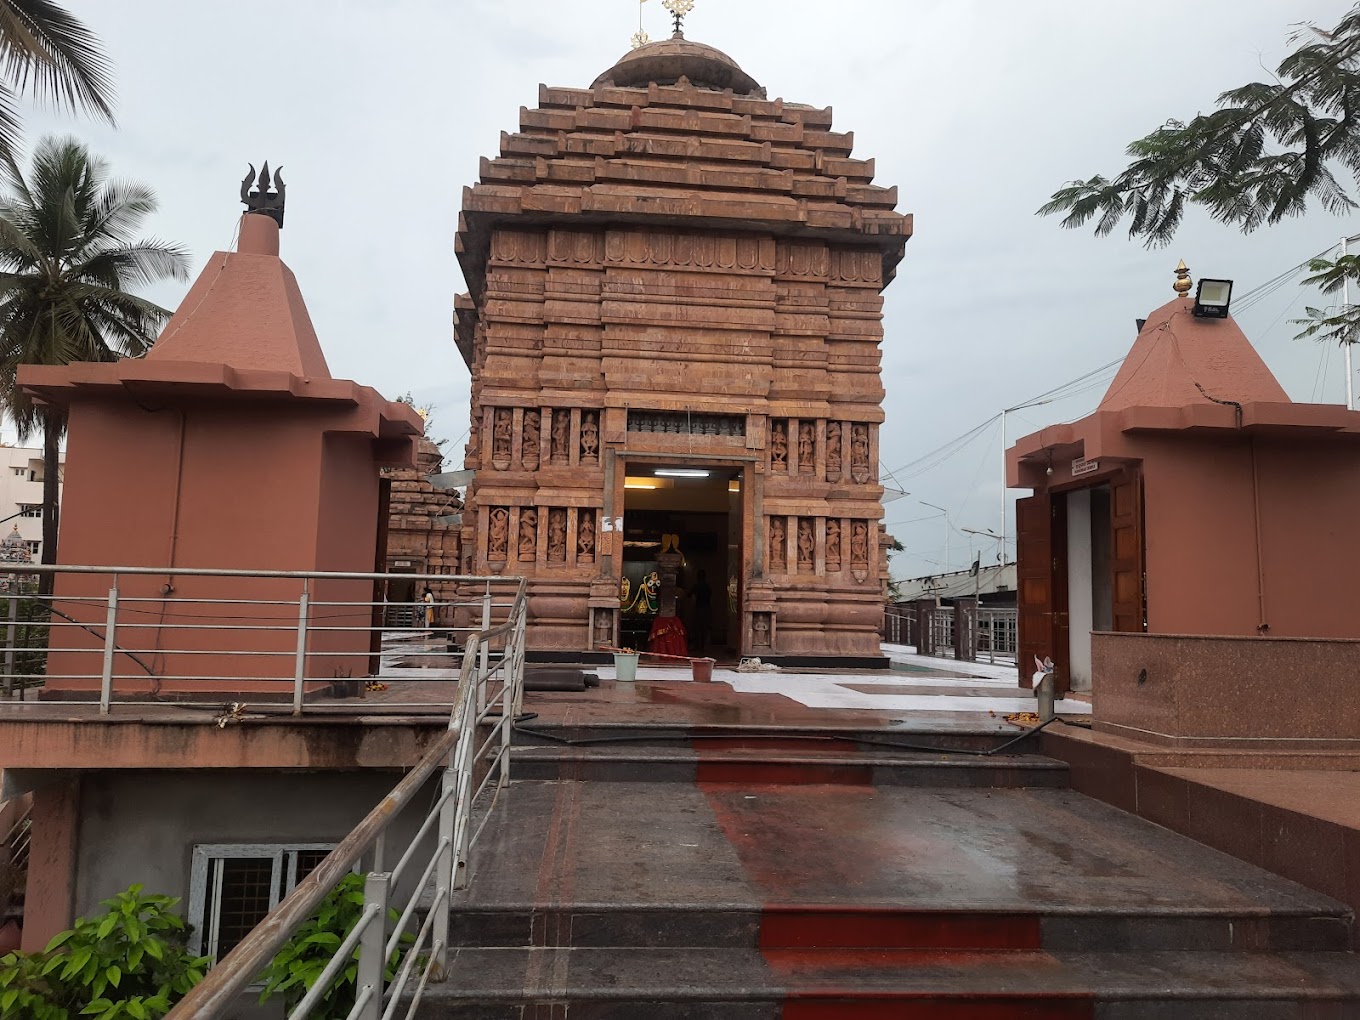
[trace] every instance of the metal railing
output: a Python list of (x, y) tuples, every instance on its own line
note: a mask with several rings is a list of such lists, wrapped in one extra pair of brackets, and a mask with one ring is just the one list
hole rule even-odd
[[(304, 996), (288, 1015), (289, 1020), (305, 1020), (345, 968), (357, 959), (356, 998), (349, 1020), (392, 1020), (403, 1007), (410, 1020), (429, 981), (442, 979), (446, 972), (451, 892), (469, 883), (469, 855), (509, 779), (512, 727), (521, 710), (525, 643), (525, 585), (515, 578), (517, 586), (507, 622), (469, 634), (462, 654), (458, 688), (448, 727), (398, 785), (168, 1014), (168, 1020), (213, 1020), (238, 1006), (238, 998), (254, 982), (295, 931), (310, 918), (328, 894), (368, 856), (362, 913)], [(395, 865), (387, 869), (386, 833), (403, 808), (437, 775), (440, 794)], [(386, 981), (386, 965), (398, 949), (403, 955), (393, 980)], [(491, 795), (476, 826), (473, 808), (489, 790)], [(409, 889), (398, 892), (401, 880), (414, 874), (423, 861), (423, 869)], [(423, 907), (425, 917), (411, 943), (404, 944)], [(399, 913), (396, 922), (388, 922), (392, 909)]]
[[(969, 600), (956, 605), (924, 606), (890, 604), (884, 611), (884, 640), (889, 643), (916, 646), (921, 653), (938, 657), (960, 658), (961, 643), (966, 651), (971, 648), (973, 659), (992, 662), (1014, 660), (1018, 647), (1018, 610), (1014, 608), (977, 607)], [(957, 633), (960, 622), (966, 630), (962, 635)]]
[[(102, 714), (121, 704), (147, 705), (202, 700), (202, 693), (240, 691), (253, 703), (284, 699), (298, 715), (336, 695), (362, 695), (365, 681), (379, 679), (392, 686), (402, 681), (403, 665), (443, 669), (448, 680), (457, 675), (462, 643), (505, 616), (519, 587), (517, 578), (407, 574), (50, 565), (30, 567), (0, 583), (0, 699), (38, 698), (98, 704)], [(436, 603), (388, 602), (383, 593), (392, 586), (434, 589)], [(37, 576), (55, 574), (50, 596), (37, 595)], [(386, 696), (389, 705), (406, 704)]]

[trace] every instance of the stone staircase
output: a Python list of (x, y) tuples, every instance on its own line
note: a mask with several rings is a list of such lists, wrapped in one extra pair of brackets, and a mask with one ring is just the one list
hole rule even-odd
[[(881, 731), (800, 733), (750, 727), (695, 732), (615, 727), (540, 731), (536, 745), (516, 748), (515, 783), (475, 850), (474, 882), (452, 911), (450, 979), (428, 989), (419, 1017), (536, 1020), (821, 1020), (1058, 1018), (1177, 1020), (1360, 1017), (1360, 963), (1352, 953), (1352, 917), (1343, 905), (1067, 789), (1066, 765), (1031, 754), (976, 755), (998, 739), (984, 734), (913, 735), (905, 748)], [(932, 740), (952, 750), (934, 753), (917, 749)]]

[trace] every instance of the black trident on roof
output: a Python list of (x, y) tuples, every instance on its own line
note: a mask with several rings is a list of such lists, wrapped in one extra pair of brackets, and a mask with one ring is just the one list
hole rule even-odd
[(249, 164), (249, 173), (241, 182), (240, 199), (247, 207), (247, 212), (268, 215), (282, 228), (284, 219), (285, 195), (286, 186), (281, 174), (282, 166), (275, 171), (273, 178), (275, 190), (270, 191), (271, 177), (268, 163), (266, 160), (258, 176), (258, 186), (254, 191), (250, 191), (252, 184), (256, 184), (256, 172), (253, 164)]

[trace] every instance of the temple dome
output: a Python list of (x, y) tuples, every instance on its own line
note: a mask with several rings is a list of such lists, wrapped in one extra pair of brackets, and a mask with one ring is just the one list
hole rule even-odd
[(678, 37), (646, 44), (628, 52), (612, 67), (599, 76), (591, 86), (644, 87), (650, 83), (673, 84), (683, 77), (696, 86), (720, 91), (731, 89), (735, 94), (765, 97), (765, 90), (730, 57), (717, 48)]

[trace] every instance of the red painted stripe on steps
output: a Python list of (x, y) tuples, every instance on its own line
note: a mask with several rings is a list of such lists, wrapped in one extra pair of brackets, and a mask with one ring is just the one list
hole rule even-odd
[(1095, 1015), (1095, 1003), (1090, 997), (1032, 996), (1015, 995), (997, 996), (950, 996), (905, 994), (880, 996), (840, 996), (836, 998), (798, 999), (784, 1002), (781, 1014), (782, 1020), (902, 1020), (905, 1016), (915, 1020), (1092, 1020)]
[(794, 907), (767, 905), (762, 914), (759, 944), (762, 949), (791, 948), (870, 948), (965, 950), (1038, 950), (1042, 946), (1041, 922), (1038, 914), (940, 911), (933, 912), (890, 909), (819, 907)]

